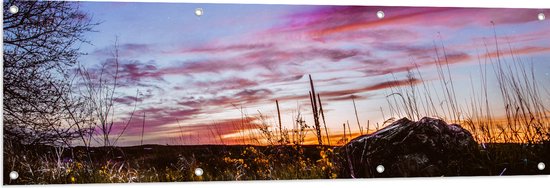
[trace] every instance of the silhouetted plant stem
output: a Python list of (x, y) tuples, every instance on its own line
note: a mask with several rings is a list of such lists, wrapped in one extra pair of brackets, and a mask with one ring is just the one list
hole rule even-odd
[(322, 104), (321, 99), (319, 94), (317, 94), (318, 99), (319, 103), (320, 110), (323, 122), (326, 135), (327, 138), (327, 142), (329, 146), (331, 145), (330, 142), (330, 137), (328, 133), (327, 126), (326, 128), (326, 123), (324, 113), (322, 106)]
[(357, 122), (358, 127), (361, 135), (363, 135), (363, 131), (360, 125), (360, 124), (357, 111), (356, 105), (354, 100), (354, 96), (352, 96), (352, 100), (354, 107), (355, 114)]
[(313, 82), (311, 75), (309, 75), (311, 89), (310, 94), (310, 99), (312, 106), (313, 113), (315, 126), (314, 128), (315, 128), (317, 135), (316, 134), (318, 141), (319, 145), (322, 145), (322, 137), (320, 128), (319, 117), (319, 113), (317, 105), (316, 95)]
[(278, 100), (276, 100), (276, 104), (278, 116), (279, 126), (279, 130), (280, 138), (281, 142), (283, 140), (282, 129), (282, 124), (280, 110)]
[(144, 130), (145, 124), (145, 111), (143, 114), (142, 128), (141, 139), (141, 144), (139, 145), (143, 145)]

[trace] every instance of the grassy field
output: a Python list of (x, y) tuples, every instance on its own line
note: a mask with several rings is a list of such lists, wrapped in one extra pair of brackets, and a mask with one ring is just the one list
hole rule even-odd
[[(106, 147), (90, 148), (78, 147), (65, 150), (61, 156), (57, 157), (55, 148), (46, 146), (38, 148), (28, 149), (23, 160), (16, 162), (25, 164), (4, 169), (4, 183), (9, 184), (76, 183), (104, 183), (198, 181), (229, 180), (307, 179), (338, 178), (338, 167), (333, 163), (334, 159), (333, 150), (327, 147), (309, 146), (234, 146), (212, 145), (188, 146), (169, 146), (148, 145), (132, 147)], [(15, 181), (10, 181), (7, 175), (13, 170), (19, 172), (20, 178)], [(197, 176), (193, 173), (197, 167), (204, 170), (203, 176)], [(5, 163), (15, 162), (8, 159)]]
[[(65, 149), (58, 157), (59, 149), (47, 146), (41, 147), (25, 148), (25, 154), (17, 161), (6, 155), (5, 162), (8, 168), (4, 168), (4, 184), (55, 184), (78, 183), (108, 183), (208, 181), (253, 180), (321, 179), (350, 178), (340, 173), (344, 165), (338, 157), (338, 147), (302, 146), (226, 146), (220, 145), (174, 146), (146, 145), (131, 147), (104, 147), (90, 148), (78, 147), (70, 149)], [(500, 175), (525, 175), (550, 174), (548, 169), (542, 171), (535, 168), (540, 161), (549, 161), (544, 157), (550, 155), (549, 144), (541, 145), (509, 144), (489, 144), (479, 148), (481, 158), (471, 160), (478, 160), (482, 165), (479, 171), (473, 173), (481, 176)], [(19, 172), (20, 179), (10, 180), (8, 176), (11, 170)], [(201, 168), (205, 173), (201, 176), (196, 176), (194, 172), (196, 168)], [(9, 164), (18, 164), (10, 167)]]

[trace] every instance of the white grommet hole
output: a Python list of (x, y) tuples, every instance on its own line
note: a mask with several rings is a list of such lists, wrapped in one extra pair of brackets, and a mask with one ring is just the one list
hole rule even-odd
[(376, 171), (379, 173), (383, 173), (385, 171), (385, 167), (383, 165), (379, 165), (376, 167)]
[(537, 17), (538, 17), (538, 20), (543, 21), (541, 20), (545, 20), (545, 14), (543, 13), (539, 13)]
[(13, 5), (9, 7), (9, 12), (13, 14), (14, 14), (18, 13), (19, 9), (17, 6)]
[(16, 180), (19, 176), (19, 174), (15, 171), (11, 171), (9, 174), (10, 179), (12, 180)]
[(198, 16), (202, 16), (204, 14), (204, 10), (201, 8), (196, 8), (194, 12), (195, 15)]
[(376, 14), (379, 19), (381, 19), (385, 17), (385, 13), (382, 11), (378, 11)]
[(545, 163), (541, 162), (539, 164), (538, 162), (537, 168), (542, 171), (543, 170), (545, 169)]
[(196, 176), (202, 176), (204, 172), (202, 168), (196, 168), (194, 172)]

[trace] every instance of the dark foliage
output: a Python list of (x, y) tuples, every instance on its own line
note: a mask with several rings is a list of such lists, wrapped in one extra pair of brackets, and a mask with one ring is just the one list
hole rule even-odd
[[(3, 28), (4, 33), (3, 37), (4, 45), (3, 57), (4, 71), (3, 104), (4, 139), (19, 142), (25, 144), (49, 144), (64, 143), (70, 138), (78, 137), (83, 130), (74, 128), (79, 124), (77, 114), (81, 113), (77, 107), (78, 103), (70, 99), (71, 81), (71, 67), (76, 64), (77, 59), (80, 54), (78, 47), (83, 42), (87, 42), (83, 38), (83, 33), (91, 31), (94, 24), (88, 15), (78, 9), (78, 4), (73, 2), (49, 1), (11, 1), (4, 1)], [(8, 9), (15, 4), (19, 9), (19, 13), (11, 14)]]

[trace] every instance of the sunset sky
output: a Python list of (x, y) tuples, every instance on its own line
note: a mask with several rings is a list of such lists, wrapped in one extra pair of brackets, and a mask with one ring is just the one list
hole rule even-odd
[[(502, 56), (510, 62), (513, 57), (533, 64), (536, 78), (546, 99), (545, 104), (550, 105), (548, 88), (544, 88), (550, 81), (550, 22), (537, 20), (537, 13), (544, 12), (550, 14), (549, 10), (527, 9), (478, 9), (334, 6), (260, 5), (187, 4), (180, 3), (116, 3), (80, 2), (80, 8), (102, 24), (95, 27), (96, 32), (85, 34), (91, 44), (83, 44), (81, 51), (88, 54), (80, 57), (80, 63), (92, 70), (97, 69), (103, 62), (111, 62), (114, 43), (118, 40), (121, 77), (116, 96), (115, 134), (127, 121), (135, 104), (137, 109), (119, 145), (135, 145), (140, 143), (143, 119), (145, 114), (144, 144), (217, 144), (213, 131), (224, 139), (226, 143), (239, 143), (242, 136), (251, 132), (238, 126), (243, 121), (253, 124), (258, 123), (259, 112), (267, 117), (268, 124), (277, 125), (275, 100), (279, 100), (283, 127), (291, 128), (299, 110), (309, 126), (313, 124), (308, 93), (310, 73), (321, 97), (329, 131), (335, 135), (341, 134), (343, 122), (349, 121), (353, 133), (358, 131), (351, 95), (355, 97), (360, 122), (363, 127), (370, 119), (372, 131), (376, 122), (381, 123), (390, 116), (386, 99), (391, 86), (408, 84), (407, 70), (420, 71), (422, 78), (414, 74), (414, 83), (435, 82), (439, 79), (435, 70), (436, 46), (440, 51), (444, 45), (450, 65), (458, 102), (465, 103), (471, 98), (471, 83), (479, 83), (478, 56), (483, 63), (496, 54), (494, 35), (495, 30)], [(489, 75), (489, 89), (495, 112), (501, 112), (502, 106), (495, 79)], [(201, 17), (193, 15), (196, 8), (201, 8), (205, 11)], [(379, 20), (375, 13), (380, 10), (385, 11), (385, 18)], [(241, 109), (249, 118), (242, 118)]]

